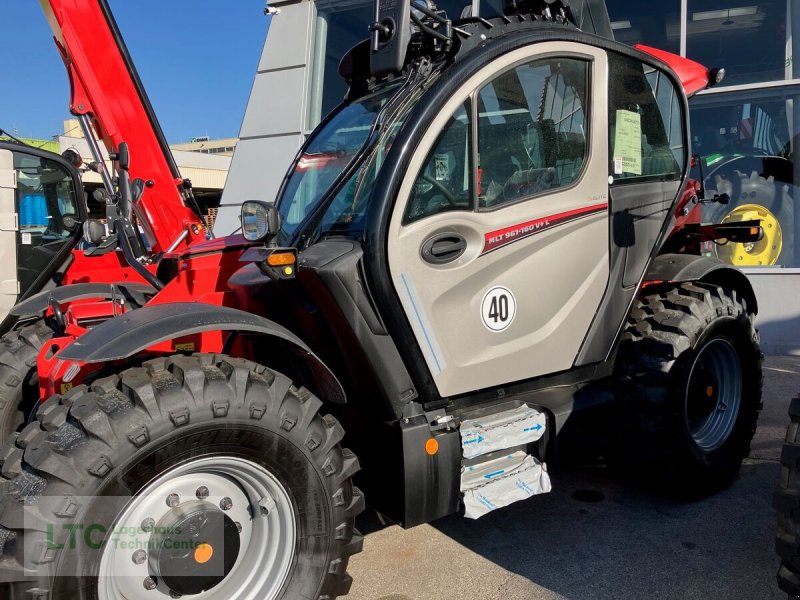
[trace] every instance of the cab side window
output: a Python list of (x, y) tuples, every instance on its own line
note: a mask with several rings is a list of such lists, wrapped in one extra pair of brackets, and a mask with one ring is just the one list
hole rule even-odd
[(609, 53), (610, 70), (609, 93), (610, 160), (609, 173), (617, 183), (640, 181), (644, 178), (666, 180), (681, 179), (686, 162), (686, 148), (683, 131), (683, 108), (680, 96), (672, 82), (666, 74), (635, 59), (615, 53)]
[(589, 155), (589, 82), (591, 62), (582, 59), (562, 57), (535, 60), (505, 71), (475, 92), (472, 105), (469, 100), (453, 114), (429, 153), (417, 177), (404, 216), (405, 224), (436, 214), (453, 210), (489, 210), (569, 187), (580, 178)]
[(472, 128), (469, 101), (457, 109), (444, 128), (427, 157), (415, 182), (404, 217), (404, 223), (409, 223), (439, 213), (454, 210), (472, 210), (473, 204)]
[(479, 208), (490, 209), (571, 185), (579, 178), (588, 155), (588, 137), (587, 94), (590, 62), (573, 58), (551, 58), (527, 63), (505, 72), (480, 90), (477, 96), (479, 165), (477, 191)]
[(59, 163), (40, 157), (17, 152), (13, 154), (18, 183), (18, 211), (22, 245), (42, 245), (55, 241), (59, 241), (71, 237), (74, 231), (65, 227), (63, 221), (65, 215), (77, 218), (78, 213), (74, 183), (70, 174)]
[(76, 228), (68, 225), (70, 221), (74, 224), (79, 217), (76, 188), (71, 174), (61, 165), (49, 159), (20, 152), (14, 152), (14, 166), (17, 176), (17, 209), (19, 224), (17, 243), (17, 264), (20, 292), (24, 293), (50, 265), (53, 259), (76, 234)]

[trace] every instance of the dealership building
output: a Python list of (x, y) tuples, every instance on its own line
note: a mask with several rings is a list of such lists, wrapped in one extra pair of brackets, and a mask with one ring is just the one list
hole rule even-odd
[[(708, 194), (727, 193), (731, 198), (729, 205), (711, 204), (704, 206), (704, 220), (717, 222), (761, 218), (766, 237), (759, 243), (707, 247), (705, 251), (741, 268), (752, 280), (760, 301), (759, 324), (766, 353), (800, 353), (800, 239), (800, 211), (795, 206), (800, 200), (800, 169), (797, 164), (800, 141), (800, 66), (794, 59), (800, 44), (800, 0), (663, 0), (657, 3), (626, 0), (606, 1), (616, 39), (627, 44), (644, 44), (683, 55), (710, 67), (724, 67), (727, 75), (720, 85), (698, 95), (690, 101), (692, 150), (703, 158), (700, 162)], [(278, 12), (272, 18), (217, 219), (216, 233), (225, 234), (237, 228), (239, 207), (244, 199), (274, 199), (286, 170), (306, 136), (343, 97), (347, 88), (336, 72), (339, 61), (349, 48), (364, 38), (375, 13), (373, 0), (271, 1)], [(475, 0), (470, 4), (453, 0), (443, 0), (437, 4), (452, 17), (470, 12), (488, 18), (502, 10), (503, 0)]]

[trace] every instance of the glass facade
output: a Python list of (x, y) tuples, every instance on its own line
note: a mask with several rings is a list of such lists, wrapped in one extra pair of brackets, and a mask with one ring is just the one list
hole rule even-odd
[(800, 0), (672, 0), (660, 3), (646, 3), (630, 0), (608, 0), (607, 4), (615, 35), (619, 41), (630, 44), (641, 43), (684, 55), (709, 67), (724, 67), (727, 75), (719, 87), (696, 95), (690, 102), (692, 152), (702, 157), (693, 177), (704, 179), (707, 199), (722, 193), (730, 195), (729, 204), (709, 203), (703, 205), (703, 221), (716, 223), (759, 218), (764, 226), (765, 239), (755, 244), (710, 245), (705, 251), (740, 267), (800, 267), (800, 243), (795, 244), (795, 236), (800, 234), (800, 212), (795, 205), (800, 199), (800, 165), (797, 160), (800, 141), (800, 69), (794, 59), (800, 44)]
[[(765, 223), (766, 239), (758, 244), (708, 247), (707, 251), (739, 266), (800, 267), (800, 243), (794, 244), (795, 233), (800, 234), (800, 211), (794, 208), (800, 197), (800, 167), (797, 163), (800, 140), (800, 67), (794, 59), (800, 44), (800, 0), (665, 0), (657, 3), (632, 0), (606, 0), (616, 39), (629, 45), (640, 43), (684, 55), (709, 67), (725, 67), (726, 79), (715, 89), (699, 94), (690, 101), (692, 152), (699, 154), (708, 197), (726, 192), (731, 198), (729, 205), (704, 204), (703, 220), (715, 222), (759, 218)], [(373, 17), (372, 0), (318, 0), (308, 124), (309, 130), (342, 99), (347, 89), (336, 73), (339, 62), (348, 48), (363, 38)], [(452, 16), (466, 14), (475, 3), (458, 0), (442, 0), (437, 4)], [(478, 0), (478, 15), (491, 16), (502, 10), (503, 0)]]
[(800, 266), (800, 247), (794, 243), (796, 232), (800, 234), (800, 211), (795, 210), (795, 202), (800, 196), (800, 183), (796, 166), (800, 119), (800, 88), (767, 88), (733, 92), (701, 95), (692, 101), (691, 121), (693, 148), (701, 157), (708, 198), (717, 193), (727, 193), (731, 199), (729, 205), (711, 204), (704, 205), (704, 221), (718, 222), (740, 218), (761, 218), (765, 229), (765, 239), (759, 243), (740, 248), (711, 248), (717, 256), (743, 266)]
[[(314, 36), (314, 54), (312, 59), (309, 112), (307, 120), (307, 130), (311, 130), (340, 103), (347, 91), (347, 85), (338, 75), (338, 65), (348, 50), (367, 37), (369, 25), (374, 21), (375, 0), (318, 0), (315, 4), (317, 13)], [(469, 5), (460, 0), (437, 0), (437, 6), (451, 15), (459, 15)]]
[(307, 130), (312, 129), (341, 102), (347, 91), (347, 85), (338, 75), (339, 62), (349, 49), (367, 37), (368, 26), (374, 20), (372, 0), (339, 1), (333, 0), (323, 0), (316, 3), (317, 16), (315, 24), (314, 45), (311, 73), (309, 113), (307, 121)]
[(754, 2), (750, 0), (689, 0), (686, 27), (687, 56), (709, 67), (726, 67), (727, 75), (722, 84), (728, 86), (782, 80), (786, 78), (791, 57), (790, 14), (790, 3), (785, 0), (774, 0), (763, 2)]
[(608, 0), (606, 2), (616, 40), (629, 45), (644, 44), (674, 53), (679, 53), (681, 40), (681, 0), (665, 0), (655, 3), (627, 0)]

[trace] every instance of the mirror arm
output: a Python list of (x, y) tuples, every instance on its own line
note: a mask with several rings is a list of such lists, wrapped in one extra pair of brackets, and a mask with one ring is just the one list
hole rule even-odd
[(702, 162), (702, 157), (698, 154), (692, 154), (692, 160), (695, 161), (699, 171), (700, 179), (700, 187), (698, 193), (698, 197), (701, 202), (705, 199), (705, 179)]

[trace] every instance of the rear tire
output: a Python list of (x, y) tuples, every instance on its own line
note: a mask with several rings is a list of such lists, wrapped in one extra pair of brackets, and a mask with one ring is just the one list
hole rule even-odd
[[(154, 597), (169, 597), (170, 590), (192, 595), (204, 590), (213, 599), (330, 599), (348, 593), (351, 581), (346, 572), (349, 557), (362, 549), (362, 539), (353, 522), (364, 506), (363, 496), (350, 480), (359, 467), (355, 455), (339, 446), (345, 432), (334, 418), (317, 414), (322, 402), (304, 388), (295, 388), (285, 376), (248, 361), (217, 355), (175, 356), (153, 360), (46, 401), (33, 422), (0, 452), (0, 465), (6, 479), (0, 488), (0, 577), (12, 580), (3, 598), (138, 598), (152, 580)], [(204, 544), (209, 573), (197, 553), (173, 554), (161, 535), (174, 529), (191, 532), (192, 549)], [(118, 543), (120, 531), (132, 531), (145, 555), (138, 564), (133, 550)], [(192, 510), (203, 512), (195, 527), (179, 521)], [(77, 535), (77, 544), (69, 537), (72, 525), (90, 536)], [(142, 525), (152, 517), (156, 531)], [(196, 578), (198, 574), (214, 579), (211, 584)], [(182, 571), (189, 563), (191, 576)]]
[(775, 544), (776, 551), (781, 560), (777, 578), (780, 589), (793, 597), (800, 598), (800, 395), (792, 400), (789, 410), (790, 420), (781, 454), (780, 475), (773, 502), (777, 515), (777, 528)]
[(749, 453), (761, 405), (762, 359), (752, 313), (735, 291), (704, 283), (685, 283), (672, 288), (660, 288), (636, 302), (621, 343), (617, 371), (622, 377), (623, 399), (619, 418), (623, 429), (617, 437), (616, 462), (624, 467), (625, 472), (640, 481), (682, 497), (701, 497), (730, 485), (737, 476), (743, 460)]
[(44, 344), (53, 337), (54, 332), (42, 318), (32, 323), (4, 335), (0, 341), (0, 447), (7, 442), (26, 422), (38, 399), (39, 393), (36, 365), (37, 356)]

